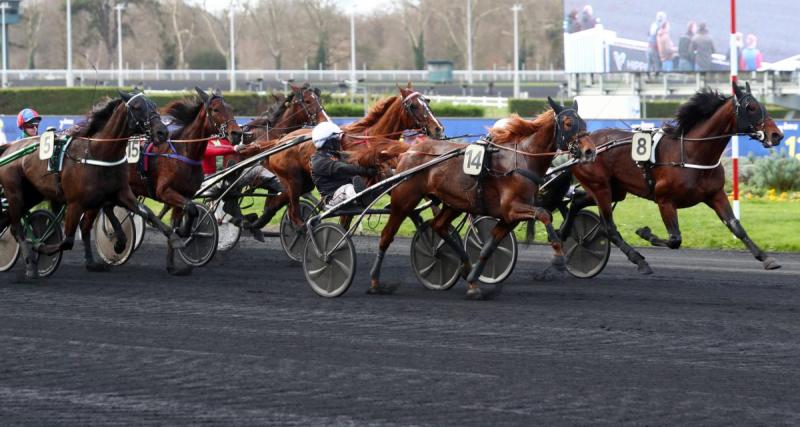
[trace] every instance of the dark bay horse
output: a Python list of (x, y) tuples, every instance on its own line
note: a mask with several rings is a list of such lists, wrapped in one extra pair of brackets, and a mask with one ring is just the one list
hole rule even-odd
[[(582, 161), (592, 161), (595, 155), (595, 146), (586, 135), (586, 123), (577, 115), (577, 104), (567, 109), (548, 99), (552, 108), (531, 121), (513, 115), (502, 128), (491, 130), (493, 137), (487, 148), (482, 174), (478, 177), (465, 174), (462, 170), (463, 156), (456, 157), (419, 172), (391, 191), (391, 214), (381, 234), (378, 253), (371, 272), (371, 293), (390, 293), (391, 289), (380, 283), (380, 271), (383, 258), (401, 224), (425, 196), (442, 201), (442, 207), (431, 222), (432, 229), (459, 254), (463, 265), (462, 274), (469, 274), (467, 296), (471, 299), (487, 299), (493, 297), (494, 292), (482, 294), (477, 281), (486, 262), (502, 239), (522, 221), (537, 219), (545, 225), (556, 255), (552, 263), (563, 270), (564, 261), (560, 242), (551, 223), (551, 214), (544, 209), (534, 206), (534, 201), (541, 179), (554, 158), (557, 149), (567, 151)], [(463, 212), (475, 215), (486, 215), (500, 219), (492, 232), (493, 238), (482, 248), (478, 264), (471, 266), (466, 253), (450, 234), (450, 223)], [(402, 156), (397, 169), (397, 174), (430, 161), (433, 157), (467, 146), (449, 142), (429, 140), (415, 145)]]
[[(73, 248), (75, 233), (83, 214), (81, 229), (85, 252), (86, 267), (93, 271), (102, 270), (104, 266), (94, 261), (90, 241), (92, 225), (98, 210), (118, 204), (145, 217), (171, 239), (169, 244), (178, 248), (183, 242), (146, 207), (138, 202), (128, 184), (127, 146), (129, 136), (141, 135), (160, 144), (166, 141), (168, 134), (154, 103), (140, 93), (136, 94), (120, 92), (121, 99), (114, 99), (98, 106), (90, 113), (87, 121), (67, 131), (67, 135), (72, 137), (72, 141), (66, 148), (61, 173), (48, 173), (48, 160), (41, 160), (35, 155), (24, 156), (0, 169), (0, 181), (9, 203), (9, 210), (2, 215), (2, 221), (10, 223), (12, 232), (21, 245), (23, 256), (26, 263), (26, 278), (37, 278), (37, 258), (32, 250), (48, 254)], [(57, 244), (32, 247), (23, 230), (21, 219), (26, 212), (43, 200), (49, 200), (56, 208), (66, 205), (65, 222), (65, 239)], [(12, 153), (37, 141), (26, 139), (13, 144), (5, 153)]]
[(312, 127), (321, 122), (330, 120), (322, 105), (320, 90), (306, 83), (301, 86), (289, 85), (291, 90), (275, 109), (267, 112), (242, 126), (244, 130), (251, 135), (247, 136), (253, 141), (265, 141), (277, 139), (288, 133), (292, 132), (306, 126)]
[[(622, 239), (613, 220), (612, 203), (623, 200), (628, 193), (657, 202), (669, 236), (667, 240), (656, 237), (648, 227), (637, 230), (637, 234), (654, 245), (678, 249), (682, 242), (676, 210), (704, 203), (714, 210), (729, 229), (767, 269), (780, 268), (779, 264), (760, 249), (748, 236), (741, 224), (735, 217), (724, 189), (725, 178), (720, 159), (732, 135), (737, 134), (748, 135), (760, 141), (764, 147), (778, 146), (784, 135), (751, 92), (748, 84), (745, 91), (734, 83), (734, 96), (725, 96), (711, 90), (701, 90), (679, 108), (675, 122), (664, 127), (664, 134), (656, 148), (655, 165), (640, 168), (631, 158), (631, 131), (607, 129), (594, 132), (590, 135), (601, 153), (595, 163), (573, 166), (572, 172), (598, 206), (610, 240), (623, 251), (631, 262), (637, 264), (639, 272), (649, 275), (652, 271), (642, 255)], [(649, 185), (644, 173), (649, 167), (653, 185)], [(592, 204), (592, 200), (588, 198), (582, 204)]]
[[(130, 185), (134, 193), (138, 196), (150, 197), (171, 207), (172, 225), (182, 237), (187, 237), (193, 220), (199, 214), (192, 200), (201, 185), (204, 177), (201, 162), (209, 140), (214, 137), (226, 138), (234, 144), (238, 144), (242, 137), (242, 131), (235, 119), (232, 108), (219, 93), (208, 94), (196, 86), (199, 99), (173, 101), (162, 109), (163, 114), (171, 116), (178, 127), (171, 132), (169, 143), (156, 146), (144, 151), (140, 165), (130, 165)], [(175, 268), (174, 259), (174, 248), (167, 246), (167, 271), (174, 275), (187, 275), (191, 273), (191, 267)]]
[[(353, 152), (369, 149), (372, 140), (383, 139), (398, 139), (405, 130), (415, 130), (434, 138), (440, 138), (445, 130), (430, 109), (429, 103), (420, 93), (415, 91), (410, 83), (404, 88), (398, 86), (400, 94), (383, 100), (374, 106), (364, 118), (341, 128), (344, 132), (342, 147), (344, 151)], [(314, 188), (310, 170), (310, 159), (315, 151), (314, 144), (310, 141), (272, 156), (267, 160), (269, 169), (279, 177), (286, 191), (281, 205), (269, 206), (255, 225), (264, 226), (281, 206), (288, 202), (289, 216), (297, 226), (302, 226), (303, 222), (299, 214), (299, 198)], [(279, 140), (262, 141), (252, 144), (252, 149), (243, 151), (243, 155), (253, 155), (301, 135), (310, 135), (312, 129), (300, 129), (285, 136)]]

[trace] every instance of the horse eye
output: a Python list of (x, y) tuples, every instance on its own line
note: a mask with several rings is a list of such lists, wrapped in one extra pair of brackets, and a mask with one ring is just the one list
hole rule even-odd
[(747, 106), (747, 110), (752, 112), (756, 110), (755, 106), (751, 105), (753, 104), (748, 104)]

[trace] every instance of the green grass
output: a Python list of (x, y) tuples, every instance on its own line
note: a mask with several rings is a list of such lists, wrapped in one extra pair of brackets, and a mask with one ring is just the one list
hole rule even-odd
[[(742, 200), (741, 221), (753, 241), (766, 251), (800, 251), (800, 200), (774, 201), (763, 199)], [(745, 250), (744, 245), (732, 235), (711, 209), (704, 205), (699, 205), (692, 208), (678, 210), (679, 220), (683, 241), (682, 248), (725, 249)], [(650, 246), (635, 234), (636, 229), (643, 226), (649, 226), (657, 236), (666, 238), (667, 234), (664, 227), (656, 204), (647, 200), (629, 196), (625, 201), (619, 203), (614, 213), (614, 219), (624, 239), (634, 246)], [(379, 235), (389, 216), (384, 215), (368, 217), (362, 222), (361, 233), (369, 235)], [(253, 204), (244, 211), (260, 213), (264, 199), (245, 200), (244, 204)], [(411, 221), (407, 219), (400, 229), (399, 236), (411, 237), (415, 230)], [(544, 227), (537, 223), (535, 242), (546, 242)], [(524, 238), (525, 226), (521, 224), (516, 231), (518, 239)], [(147, 204), (153, 209), (160, 210), (160, 204), (149, 200)], [(270, 223), (274, 225), (278, 224), (283, 212), (279, 212)], [(554, 222), (557, 226), (563, 221), (559, 214), (555, 214)], [(386, 196), (377, 206), (382, 206), (390, 200)], [(422, 216), (430, 218), (429, 211)]]

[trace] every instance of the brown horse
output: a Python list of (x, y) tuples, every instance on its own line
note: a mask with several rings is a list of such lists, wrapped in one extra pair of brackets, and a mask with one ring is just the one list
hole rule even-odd
[(277, 108), (245, 124), (241, 127), (252, 135), (248, 137), (253, 141), (273, 140), (306, 126), (312, 127), (320, 122), (330, 120), (322, 105), (319, 88), (313, 88), (307, 83), (301, 86), (290, 85), (291, 92), (278, 104)]
[[(638, 235), (656, 246), (664, 246), (674, 249), (679, 248), (682, 242), (676, 210), (704, 203), (713, 209), (734, 235), (741, 240), (766, 269), (780, 268), (779, 264), (753, 243), (734, 215), (724, 189), (725, 178), (720, 159), (732, 135), (737, 134), (749, 135), (767, 147), (778, 145), (783, 137), (783, 133), (751, 93), (748, 84), (744, 93), (738, 85), (733, 84), (735, 96), (730, 97), (708, 90), (700, 91), (678, 109), (675, 123), (665, 126), (663, 136), (655, 149), (655, 164), (636, 165), (630, 154), (631, 135), (629, 131), (609, 129), (593, 132), (590, 136), (602, 153), (595, 163), (573, 166), (572, 172), (597, 204), (610, 240), (623, 251), (631, 262), (637, 264), (639, 272), (649, 275), (652, 271), (642, 255), (627, 244), (620, 235), (613, 220), (611, 203), (623, 200), (628, 192), (656, 202), (669, 235), (667, 240), (655, 237), (647, 226), (636, 231)], [(592, 204), (592, 200), (586, 198), (581, 205)]]
[[(595, 155), (595, 146), (586, 136), (586, 123), (577, 115), (577, 104), (568, 110), (549, 99), (551, 108), (532, 121), (524, 120), (514, 114), (502, 128), (492, 130), (492, 141), (488, 144), (480, 176), (468, 175), (462, 172), (462, 156), (447, 160), (414, 175), (394, 189), (391, 194), (391, 211), (389, 219), (381, 234), (378, 253), (371, 272), (371, 285), (369, 293), (391, 293), (392, 289), (380, 283), (380, 269), (384, 255), (404, 219), (413, 211), (424, 197), (431, 197), (442, 202), (442, 209), (432, 218), (431, 227), (453, 249), (459, 253), (463, 265), (462, 274), (469, 272), (467, 296), (471, 299), (487, 299), (494, 296), (495, 292), (482, 294), (478, 282), (486, 261), (502, 239), (522, 221), (536, 219), (545, 224), (556, 255), (552, 263), (563, 270), (564, 262), (560, 242), (551, 223), (551, 215), (546, 210), (532, 205), (541, 179), (554, 158), (556, 149), (566, 150), (582, 161), (592, 161)], [(471, 267), (466, 253), (450, 234), (450, 222), (463, 212), (478, 215), (486, 215), (501, 219), (492, 232), (493, 238), (481, 249), (479, 262)], [(463, 149), (467, 145), (438, 141), (426, 141), (414, 146), (402, 156), (397, 169), (398, 173), (428, 162), (435, 156), (451, 152), (455, 149)]]
[[(183, 237), (188, 237), (191, 225), (198, 212), (192, 201), (204, 178), (201, 162), (209, 140), (215, 136), (227, 138), (235, 145), (241, 141), (242, 131), (235, 119), (232, 108), (219, 93), (210, 95), (196, 87), (199, 99), (173, 101), (162, 109), (163, 114), (171, 116), (179, 127), (171, 131), (169, 142), (144, 151), (140, 165), (130, 165), (130, 185), (134, 193), (138, 196), (150, 197), (173, 208), (171, 215), (173, 228), (178, 229), (178, 234)], [(176, 270), (174, 263), (174, 248), (167, 246), (167, 271), (174, 275), (187, 275), (191, 273), (190, 265)], [(179, 227), (182, 219), (184, 224)]]
[[(431, 111), (427, 100), (418, 92), (414, 91), (410, 83), (405, 88), (397, 86), (401, 94), (383, 100), (376, 104), (364, 118), (341, 128), (344, 132), (342, 147), (344, 151), (355, 152), (369, 148), (372, 140), (383, 138), (397, 139), (405, 130), (416, 130), (434, 138), (440, 138), (443, 134), (444, 128)], [(279, 177), (286, 191), (266, 205), (264, 213), (255, 225), (259, 227), (265, 225), (279, 209), (287, 203), (290, 217), (297, 226), (302, 226), (303, 222), (299, 214), (299, 198), (314, 188), (310, 170), (310, 159), (315, 151), (313, 143), (309, 141), (272, 156), (267, 159), (269, 169)], [(300, 129), (285, 136), (278, 141), (270, 140), (256, 141), (250, 150), (243, 150), (243, 155), (253, 155), (301, 135), (310, 135), (312, 129)]]
[[(166, 141), (168, 132), (159, 115), (156, 105), (142, 94), (120, 93), (121, 98), (112, 100), (95, 108), (86, 122), (67, 131), (72, 140), (65, 150), (63, 165), (60, 173), (48, 173), (48, 160), (40, 160), (38, 156), (28, 155), (0, 168), (0, 181), (9, 203), (9, 209), (2, 217), (2, 221), (10, 223), (12, 233), (20, 243), (26, 264), (26, 278), (37, 278), (37, 258), (32, 250), (50, 255), (73, 247), (75, 233), (83, 214), (81, 229), (85, 252), (86, 267), (92, 271), (101, 270), (104, 266), (94, 261), (90, 241), (91, 228), (98, 209), (117, 204), (144, 216), (168, 235), (172, 246), (182, 245), (181, 240), (146, 207), (138, 203), (128, 184), (127, 146), (128, 138), (136, 134), (161, 144)], [(65, 239), (57, 244), (32, 247), (23, 230), (21, 219), (26, 212), (43, 200), (50, 200), (57, 208), (66, 204), (65, 225)], [(13, 144), (6, 152), (11, 153), (32, 144), (34, 140), (26, 139)], [(124, 242), (118, 242), (118, 248), (124, 247)]]

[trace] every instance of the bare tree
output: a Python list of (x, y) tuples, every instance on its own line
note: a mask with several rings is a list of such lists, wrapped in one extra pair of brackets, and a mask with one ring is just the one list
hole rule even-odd
[(285, 32), (280, 29), (287, 25), (287, 10), (290, 5), (284, 0), (261, 0), (256, 8), (246, 6), (246, 10), (249, 16), (256, 26), (254, 33), (263, 41), (273, 59), (274, 67), (281, 70), (283, 63), (284, 36)]
[(192, 18), (191, 24), (188, 28), (184, 28), (180, 25), (183, 19), (179, 19), (182, 10), (183, 0), (170, 0), (171, 12), (171, 27), (175, 41), (176, 53), (176, 67), (179, 69), (184, 69), (186, 65), (186, 53), (195, 37), (194, 27), (195, 29), (195, 22)]

